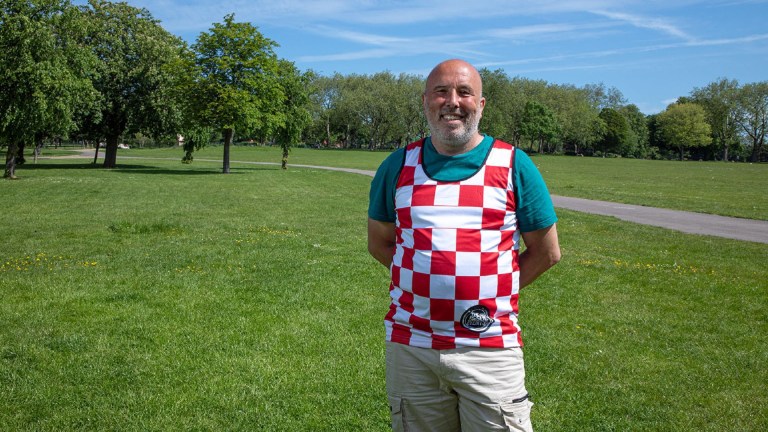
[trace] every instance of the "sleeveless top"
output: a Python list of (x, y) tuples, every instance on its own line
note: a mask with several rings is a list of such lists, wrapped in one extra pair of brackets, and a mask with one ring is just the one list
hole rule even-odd
[(495, 139), (484, 163), (478, 171), (466, 179), (455, 182), (444, 182), (431, 179), (422, 164), (424, 139), (408, 145), (395, 192), (396, 227), (396, 247), (391, 267), (390, 308), (385, 318), (386, 337), (388, 341), (424, 348), (449, 349), (460, 347), (484, 347), (505, 348), (523, 346), (517, 319), (519, 284), (518, 251), (519, 247), (513, 179), (514, 146)]

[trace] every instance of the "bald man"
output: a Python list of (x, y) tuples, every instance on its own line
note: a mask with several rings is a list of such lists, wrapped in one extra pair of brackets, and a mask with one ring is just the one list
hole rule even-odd
[[(368, 248), (371, 255), (390, 270), (390, 308), (385, 318), (386, 340), (386, 381), (393, 431), (531, 431), (530, 410), (532, 403), (526, 390), (521, 331), (518, 319), (518, 292), (560, 260), (555, 211), (542, 177), (527, 155), (511, 145), (480, 133), (478, 127), (486, 102), (482, 94), (482, 80), (477, 70), (466, 62), (453, 59), (438, 64), (428, 76), (422, 100), (431, 135), (391, 154), (380, 166), (371, 184), (368, 218)], [(525, 252), (519, 253), (520, 239), (525, 245)]]

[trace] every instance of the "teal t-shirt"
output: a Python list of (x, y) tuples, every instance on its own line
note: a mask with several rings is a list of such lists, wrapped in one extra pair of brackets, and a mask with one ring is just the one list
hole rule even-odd
[[(515, 152), (513, 176), (517, 206), (516, 212), (520, 232), (529, 232), (549, 227), (558, 220), (547, 188), (541, 175), (531, 159), (522, 151), (516, 148)], [(480, 144), (468, 152), (453, 156), (440, 155), (427, 137), (423, 150), (424, 169), (428, 176), (436, 181), (454, 182), (466, 179), (475, 174), (484, 163), (494, 141), (492, 137), (486, 135)], [(396, 218), (394, 200), (397, 181), (404, 162), (405, 149), (403, 148), (394, 152), (383, 161), (372, 180), (369, 198), (368, 216), (375, 220), (394, 223)]]

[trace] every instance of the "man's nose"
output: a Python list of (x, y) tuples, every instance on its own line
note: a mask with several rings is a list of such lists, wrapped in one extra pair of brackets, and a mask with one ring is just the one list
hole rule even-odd
[(446, 104), (451, 107), (455, 107), (459, 106), (459, 98), (460, 100), (458, 93), (455, 89), (453, 89), (448, 92), (446, 99)]

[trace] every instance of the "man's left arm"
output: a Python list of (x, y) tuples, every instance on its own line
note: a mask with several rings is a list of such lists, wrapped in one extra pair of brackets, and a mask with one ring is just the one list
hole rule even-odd
[(519, 283), (520, 289), (530, 284), (546, 271), (560, 261), (561, 255), (557, 233), (556, 224), (550, 226), (539, 230), (521, 233), (525, 246), (525, 250), (519, 257), (520, 276)]

